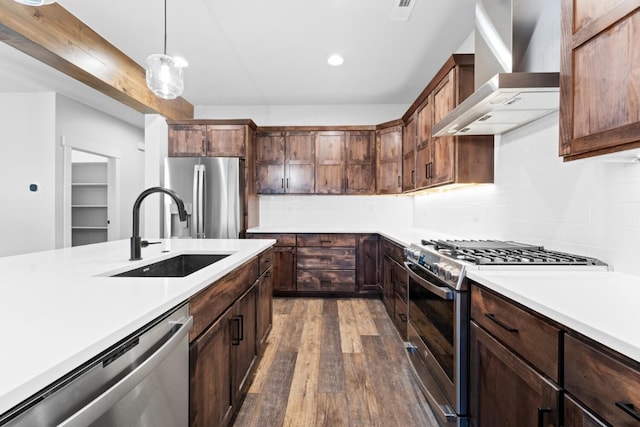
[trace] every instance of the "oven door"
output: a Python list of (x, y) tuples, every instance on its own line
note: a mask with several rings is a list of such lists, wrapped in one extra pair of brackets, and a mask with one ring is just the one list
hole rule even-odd
[(411, 262), (404, 262), (408, 277), (409, 317), (408, 334), (409, 345), (407, 353), (420, 387), (430, 403), (435, 414), (439, 417), (442, 424), (451, 425), (466, 425), (467, 414), (468, 318), (468, 292), (455, 290), (449, 287), (431, 272)]

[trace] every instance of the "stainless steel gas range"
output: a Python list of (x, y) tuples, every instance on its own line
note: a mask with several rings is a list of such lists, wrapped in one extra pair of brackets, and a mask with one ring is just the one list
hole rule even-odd
[(420, 245), (414, 244), (405, 249), (405, 267), (408, 277), (408, 332), (407, 353), (418, 383), (442, 425), (468, 426), (468, 394), (469, 286), (466, 272), (470, 270), (524, 268), (585, 269), (606, 270), (608, 266), (597, 259), (548, 250), (543, 247), (508, 241), (484, 240), (423, 240)]

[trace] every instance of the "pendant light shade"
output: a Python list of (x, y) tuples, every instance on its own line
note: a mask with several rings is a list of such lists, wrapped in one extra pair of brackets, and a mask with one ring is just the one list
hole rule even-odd
[(16, 2), (27, 5), (32, 6), (40, 6), (55, 3), (56, 0), (15, 0)]
[(152, 54), (147, 58), (146, 81), (148, 88), (159, 97), (166, 99), (174, 99), (181, 95), (184, 89), (183, 72), (182, 67), (171, 57), (164, 54)]
[(164, 2), (164, 49), (162, 54), (152, 54), (147, 58), (146, 77), (146, 83), (149, 89), (157, 96), (164, 99), (174, 99), (180, 96), (184, 89), (183, 68), (187, 66), (186, 61), (178, 58), (171, 57), (166, 54), (167, 37), (167, 5), (166, 0)]

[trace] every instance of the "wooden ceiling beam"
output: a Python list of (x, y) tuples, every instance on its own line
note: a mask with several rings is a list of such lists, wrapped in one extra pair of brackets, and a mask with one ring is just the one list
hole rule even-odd
[(56, 2), (46, 6), (35, 7), (23, 5), (11, 0), (0, 0), (0, 40), (69, 76), (109, 96), (142, 113), (149, 114), (157, 113), (174, 120), (193, 118), (194, 106), (181, 97), (173, 100), (166, 100), (158, 97), (146, 87), (145, 69), (131, 59)]

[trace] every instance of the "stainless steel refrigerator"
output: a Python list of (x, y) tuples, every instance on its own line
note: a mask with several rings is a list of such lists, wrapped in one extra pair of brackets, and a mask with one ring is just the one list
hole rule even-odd
[(236, 158), (210, 157), (171, 157), (165, 159), (164, 170), (164, 186), (177, 192), (184, 201), (188, 216), (186, 222), (179, 221), (176, 205), (171, 198), (165, 197), (164, 202), (163, 238), (239, 238), (244, 236), (243, 216), (245, 183), (244, 178), (244, 160)]

